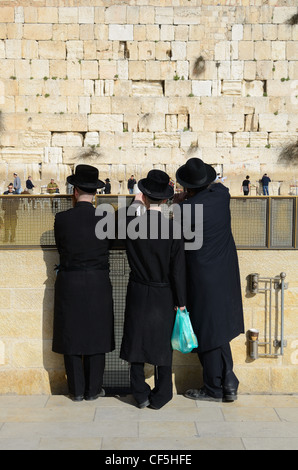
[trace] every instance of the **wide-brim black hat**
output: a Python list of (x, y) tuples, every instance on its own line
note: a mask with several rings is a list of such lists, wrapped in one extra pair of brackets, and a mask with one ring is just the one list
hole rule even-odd
[(210, 165), (204, 163), (201, 159), (197, 158), (191, 158), (183, 165), (177, 170), (176, 174), (176, 178), (179, 184), (186, 188), (199, 188), (205, 186), (207, 186), (216, 179), (216, 172), (214, 168)]
[(154, 169), (149, 171), (146, 178), (141, 179), (138, 183), (138, 187), (141, 192), (149, 197), (149, 198), (159, 200), (172, 198), (174, 194), (174, 190), (169, 184), (170, 179), (168, 175), (163, 170)]
[(76, 166), (75, 174), (71, 175), (67, 177), (67, 182), (72, 185), (77, 187), (82, 190), (86, 192), (95, 192), (96, 190), (105, 186), (104, 182), (98, 179), (98, 173), (99, 175), (98, 169), (89, 165), (81, 164)]

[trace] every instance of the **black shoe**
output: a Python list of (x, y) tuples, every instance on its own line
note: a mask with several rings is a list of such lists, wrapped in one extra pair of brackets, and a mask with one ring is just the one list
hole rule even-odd
[(211, 396), (207, 394), (206, 390), (203, 388), (199, 389), (201, 390), (193, 389), (188, 389), (184, 395), (186, 398), (194, 399), (193, 400), (207, 401), (222, 402), (222, 398), (216, 398)]
[(141, 403), (138, 404), (138, 408), (142, 409), (145, 408), (150, 405), (150, 401), (147, 399), (145, 402)]
[(76, 396), (71, 394), (70, 393), (69, 397), (72, 401), (77, 402), (83, 401), (84, 397), (83, 395)]
[(147, 407), (151, 409), (158, 410), (162, 408), (163, 407), (157, 407), (153, 405), (150, 403), (151, 404)]
[(237, 391), (235, 390), (225, 390), (224, 388), (224, 401), (227, 402), (232, 402), (237, 400)]
[(85, 395), (84, 399), (87, 401), (91, 401), (95, 400), (100, 397), (104, 397), (105, 395), (105, 390), (103, 389), (101, 389), (100, 393), (93, 396), (91, 396)]

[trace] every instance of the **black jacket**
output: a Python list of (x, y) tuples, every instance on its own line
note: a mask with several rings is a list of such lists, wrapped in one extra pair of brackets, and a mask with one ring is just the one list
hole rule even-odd
[(53, 346), (53, 351), (64, 354), (87, 355), (108, 352), (114, 350), (114, 326), (112, 292), (108, 269), (109, 241), (96, 239), (95, 226), (99, 219), (95, 214), (95, 210), (91, 203), (85, 202), (78, 202), (74, 208), (56, 215), (54, 228), (56, 244), (60, 255), (60, 266), (55, 285), (54, 327)]
[(158, 211), (148, 211), (138, 218), (128, 217), (127, 224), (136, 219), (140, 224), (144, 220), (148, 225), (148, 234), (150, 229), (150, 212), (159, 229), (157, 239), (140, 239), (132, 240), (127, 237), (126, 246), (128, 259), (131, 270), (131, 275), (127, 291), (124, 331), (120, 357), (129, 362), (144, 362), (156, 365), (171, 365), (172, 353), (171, 338), (175, 317), (174, 306), (184, 306), (186, 302), (185, 269), (185, 260), (183, 239), (177, 240), (173, 239), (173, 221), (169, 221), (170, 227), (169, 237), (161, 240), (161, 221), (165, 221), (164, 216)]
[[(186, 205), (191, 205), (193, 210), (195, 204), (203, 204), (203, 246), (199, 249), (186, 251), (187, 280), (188, 296), (187, 305), (194, 330), (198, 339), (198, 352), (203, 352), (214, 349), (230, 341), (244, 331), (242, 300), (239, 270), (237, 253), (231, 229), (230, 204), (230, 197), (228, 189), (220, 183), (216, 183), (198, 193), (181, 204), (182, 212)], [(194, 218), (191, 222), (194, 230)]]

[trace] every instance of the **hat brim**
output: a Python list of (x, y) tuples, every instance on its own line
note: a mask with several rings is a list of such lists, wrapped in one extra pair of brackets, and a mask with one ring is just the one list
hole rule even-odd
[(172, 187), (169, 185), (168, 186), (164, 192), (155, 192), (150, 190), (146, 188), (146, 183), (147, 179), (143, 177), (138, 183), (138, 187), (141, 192), (146, 195), (150, 198), (158, 200), (166, 199), (170, 199), (174, 195), (174, 191)]
[(214, 181), (215, 181), (217, 175), (215, 170), (211, 165), (205, 164), (206, 174), (206, 179), (203, 180), (205, 181), (196, 182), (195, 180), (189, 181), (186, 176), (186, 163), (179, 168), (178, 169), (176, 173), (176, 178), (178, 183), (185, 188), (191, 188), (193, 189), (202, 187), (207, 186)]
[(95, 184), (91, 183), (84, 183), (80, 181), (77, 180), (75, 175), (71, 175), (67, 177), (67, 182), (72, 185), (75, 186), (79, 187), (80, 189), (85, 190), (90, 193), (93, 189), (95, 191), (104, 187), (105, 185), (104, 181), (98, 180)]

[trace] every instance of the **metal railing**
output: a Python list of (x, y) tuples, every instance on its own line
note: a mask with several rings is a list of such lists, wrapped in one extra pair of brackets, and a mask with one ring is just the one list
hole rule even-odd
[[(276, 249), (289, 250), (298, 248), (297, 236), (298, 220), (298, 196), (258, 196), (238, 197), (231, 197), (231, 225), (237, 249)], [(23, 195), (0, 196), (0, 249), (30, 249), (44, 247), (55, 248), (55, 242), (53, 228), (56, 213), (73, 207), (72, 196), (68, 195)], [(95, 205), (105, 203), (112, 204), (117, 210), (118, 195), (96, 195)], [(126, 195), (127, 205), (132, 200), (132, 196)]]

